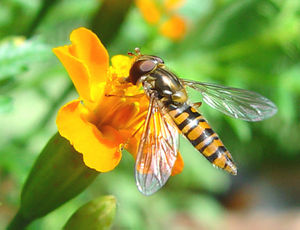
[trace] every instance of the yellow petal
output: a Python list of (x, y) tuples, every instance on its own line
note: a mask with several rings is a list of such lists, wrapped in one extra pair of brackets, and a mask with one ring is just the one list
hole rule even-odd
[(182, 6), (184, 4), (185, 0), (165, 0), (164, 3), (165, 7), (168, 11), (172, 11), (176, 10)]
[(175, 41), (177, 41), (183, 38), (186, 32), (186, 24), (185, 20), (181, 17), (177, 15), (173, 15), (172, 17), (165, 22), (160, 26), (160, 30), (161, 34)]
[(135, 136), (129, 139), (129, 142), (126, 147), (125, 145), (127, 151), (132, 155), (134, 159), (136, 159), (138, 148), (141, 136), (142, 135), (135, 135)]
[(90, 78), (91, 84), (97, 84), (101, 82), (106, 82), (107, 73), (109, 65), (109, 57), (107, 51), (97, 36), (92, 31), (82, 27), (75, 30), (71, 32), (70, 39), (72, 43), (70, 47), (70, 53), (84, 62), (85, 65), (87, 66), (90, 73)]
[(119, 108), (115, 115), (111, 118), (110, 123), (113, 127), (118, 127), (118, 129), (123, 129), (128, 127), (128, 122), (137, 116), (139, 111), (138, 104), (139, 103), (127, 103), (129, 104), (125, 104)]
[(54, 48), (53, 51), (62, 63), (66, 69), (78, 93), (83, 100), (91, 100), (90, 90), (89, 77), (89, 73), (86, 65), (81, 61), (77, 58), (71, 55), (70, 55), (68, 46), (64, 46), (62, 47)]
[(75, 30), (71, 33), (70, 38), (72, 44), (68, 46), (58, 47), (53, 49), (53, 51), (57, 56), (60, 60), (66, 69), (69, 75), (72, 80), (75, 87), (81, 98), (85, 100), (96, 100), (97, 94), (98, 96), (99, 84), (106, 82), (109, 63), (109, 59), (108, 54), (101, 42), (93, 32), (85, 28), (80, 28)]
[(184, 163), (180, 153), (178, 152), (176, 161), (174, 166), (172, 170), (172, 174), (171, 175), (173, 176), (178, 174), (181, 173), (182, 169), (183, 171)]
[(74, 100), (62, 107), (58, 113), (57, 119), (56, 121), (59, 132), (62, 136), (69, 140), (70, 142), (78, 152), (82, 153), (84, 162), (87, 166), (101, 172), (106, 172), (115, 168), (121, 159), (121, 154), (119, 150), (119, 146), (124, 141), (120, 134), (112, 127), (108, 125), (103, 126), (99, 128), (89, 121), (93, 119), (89, 111), (81, 104), (79, 100)]
[(155, 1), (151, 0), (135, 0), (135, 2), (137, 6), (141, 12), (145, 20), (151, 24), (156, 24), (159, 22), (161, 15), (157, 5), (156, 5)]

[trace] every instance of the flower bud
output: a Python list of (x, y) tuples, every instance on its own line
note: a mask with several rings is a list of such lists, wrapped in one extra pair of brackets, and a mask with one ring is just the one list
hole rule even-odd
[(20, 229), (20, 227), (13, 228), (13, 226), (25, 226), (34, 220), (43, 216), (44, 216), (79, 194), (89, 185), (90, 185), (99, 173), (99, 172), (89, 168), (83, 163), (81, 154), (75, 151), (68, 141), (57, 133), (52, 137), (43, 150), (34, 164), (22, 190), (21, 197), (21, 205), (19, 211), (8, 229)]
[(88, 230), (108, 230), (111, 226), (115, 215), (116, 209), (116, 200), (114, 196), (102, 196), (87, 203), (81, 207), (73, 214), (64, 227), (64, 230), (79, 230), (83, 229)]

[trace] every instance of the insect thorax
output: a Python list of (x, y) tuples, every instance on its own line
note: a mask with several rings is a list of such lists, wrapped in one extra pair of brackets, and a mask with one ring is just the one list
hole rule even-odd
[(178, 105), (185, 103), (187, 100), (187, 95), (185, 89), (179, 80), (176, 75), (175, 75), (169, 71), (163, 68), (158, 67), (152, 72), (147, 76), (144, 77), (143, 81), (143, 85), (145, 90), (147, 94), (152, 93), (150, 92), (155, 93), (158, 98), (163, 104), (167, 106), (171, 104)]
[(187, 100), (187, 94), (183, 86), (176, 75), (169, 71), (165, 68), (164, 61), (160, 58), (156, 56), (150, 55), (140, 55), (137, 59), (133, 64), (130, 70), (129, 78), (128, 78), (130, 82), (136, 85), (142, 83), (144, 88), (147, 95), (153, 94), (165, 105), (171, 105), (169, 104), (179, 105), (185, 103)]

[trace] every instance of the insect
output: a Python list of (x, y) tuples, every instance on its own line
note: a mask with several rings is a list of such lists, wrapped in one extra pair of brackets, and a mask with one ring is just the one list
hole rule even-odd
[(136, 54), (128, 53), (131, 55), (136, 55), (136, 59), (132, 66), (127, 80), (136, 86), (141, 84), (149, 100), (149, 106), (139, 145), (135, 166), (135, 173), (136, 183), (139, 191), (145, 195), (151, 195), (160, 189), (167, 181), (170, 176), (177, 157), (179, 146), (179, 133), (183, 134), (200, 153), (209, 161), (214, 165), (234, 175), (237, 175), (237, 169), (228, 150), (227, 150), (218, 136), (212, 129), (206, 120), (196, 109), (201, 103), (194, 104), (189, 102), (186, 87), (189, 87), (197, 91), (202, 95), (204, 102), (216, 109), (232, 117), (248, 121), (259, 121), (270, 117), (276, 113), (277, 109), (274, 103), (257, 93), (242, 89), (226, 87), (221, 85), (198, 82), (179, 78), (165, 67), (164, 61), (160, 57), (149, 55), (144, 55), (140, 53), (140, 48), (135, 49)]

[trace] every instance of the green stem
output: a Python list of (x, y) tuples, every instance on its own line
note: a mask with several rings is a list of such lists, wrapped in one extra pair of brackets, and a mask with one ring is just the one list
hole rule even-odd
[(25, 29), (27, 30), (23, 32), (24, 36), (29, 37), (31, 37), (32, 36), (39, 25), (45, 17), (51, 8), (52, 7), (59, 1), (57, 0), (44, 0), (42, 3), (42, 5), (37, 15), (36, 15), (28, 29)]
[(91, 21), (91, 29), (100, 37), (103, 44), (107, 46), (116, 36), (128, 12), (133, 1), (134, 0), (104, 0), (99, 9), (92, 20)]
[(29, 225), (31, 221), (25, 219), (20, 212), (18, 212), (10, 223), (8, 227), (7, 226), (7, 230), (20, 230), (24, 229)]

